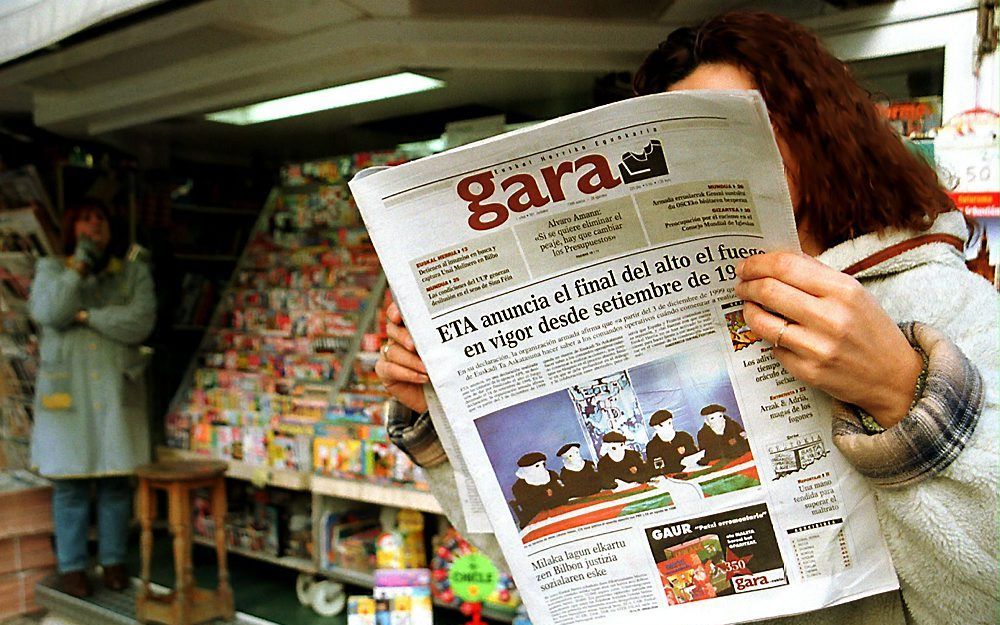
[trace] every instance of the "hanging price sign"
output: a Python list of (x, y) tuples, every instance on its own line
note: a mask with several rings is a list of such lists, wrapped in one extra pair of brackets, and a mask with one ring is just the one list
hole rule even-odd
[(976, 109), (959, 115), (948, 122), (935, 140), (935, 158), (941, 180), (957, 207), (970, 217), (1000, 217), (1000, 144), (997, 139), (1000, 126), (1000, 116), (990, 111)]

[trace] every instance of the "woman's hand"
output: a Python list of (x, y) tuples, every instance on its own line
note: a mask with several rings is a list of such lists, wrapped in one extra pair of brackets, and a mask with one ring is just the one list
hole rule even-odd
[(416, 352), (412, 337), (404, 325), (398, 306), (393, 301), (387, 309), (387, 333), (390, 340), (382, 347), (380, 357), (376, 363), (375, 370), (388, 392), (399, 401), (414, 411), (421, 413), (428, 409), (422, 385), (430, 381), (423, 362)]
[(899, 422), (908, 412), (914, 396), (916, 382), (923, 365), (922, 358), (910, 345), (896, 324), (856, 279), (832, 269), (806, 255), (779, 252), (752, 256), (736, 267), (740, 280), (735, 293), (745, 301), (744, 318), (755, 334), (775, 344), (773, 354), (790, 373), (807, 384), (818, 387), (838, 399), (855, 405), (866, 411), (883, 427), (888, 428)]

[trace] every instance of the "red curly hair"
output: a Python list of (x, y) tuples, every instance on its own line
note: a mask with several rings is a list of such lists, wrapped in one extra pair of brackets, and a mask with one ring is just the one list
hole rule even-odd
[(768, 13), (728, 12), (695, 26), (676, 29), (645, 59), (633, 81), (636, 95), (659, 93), (691, 74), (700, 64), (733, 64), (748, 72), (766, 102), (771, 121), (799, 165), (793, 176), (797, 188), (796, 219), (824, 250), (857, 236), (893, 227), (926, 231), (938, 214), (955, 209), (931, 166), (909, 151), (872, 102), (869, 94), (854, 80), (846, 66), (826, 50), (815, 33), (791, 21)]
[(98, 212), (102, 214), (106, 220), (110, 221), (107, 209), (97, 200), (86, 198), (79, 202), (67, 207), (62, 217), (61, 224), (61, 241), (63, 254), (68, 255), (72, 255), (76, 247), (77, 241), (75, 229), (75, 225), (78, 220), (87, 216), (92, 212)]

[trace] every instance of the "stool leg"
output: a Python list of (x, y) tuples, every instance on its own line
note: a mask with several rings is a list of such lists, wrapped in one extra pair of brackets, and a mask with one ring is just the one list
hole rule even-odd
[(191, 560), (190, 515), (189, 491), (179, 483), (170, 484), (169, 507), (169, 524), (173, 539), (173, 549), (176, 583), (175, 597), (173, 606), (175, 618), (173, 625), (191, 625), (191, 610), (194, 593), (193, 576), (193, 566)]
[(152, 550), (153, 544), (152, 524), (156, 515), (155, 506), (155, 494), (151, 490), (148, 480), (140, 478), (138, 492), (138, 510), (141, 529), (141, 584), (137, 600), (137, 616), (141, 621), (144, 615), (146, 603), (149, 599), (151, 592), (150, 586)]
[(219, 477), (214, 484), (212, 491), (212, 515), (215, 522), (215, 538), (218, 566), (218, 593), (225, 618), (232, 618), (234, 614), (234, 607), (232, 591), (229, 579), (225, 533), (225, 524), (227, 509), (225, 482), (225, 477)]

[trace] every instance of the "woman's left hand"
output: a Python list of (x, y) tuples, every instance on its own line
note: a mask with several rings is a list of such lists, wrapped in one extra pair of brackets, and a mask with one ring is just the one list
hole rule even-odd
[(736, 267), (740, 281), (736, 286), (736, 294), (746, 301), (743, 317), (756, 335), (775, 344), (773, 354), (790, 373), (807, 384), (820, 388), (834, 397), (857, 406), (869, 413), (882, 426), (888, 428), (899, 422), (908, 412), (914, 396), (916, 382), (923, 365), (922, 357), (912, 348), (899, 328), (867, 290), (854, 278), (828, 267), (806, 255), (782, 252), (751, 256)]

